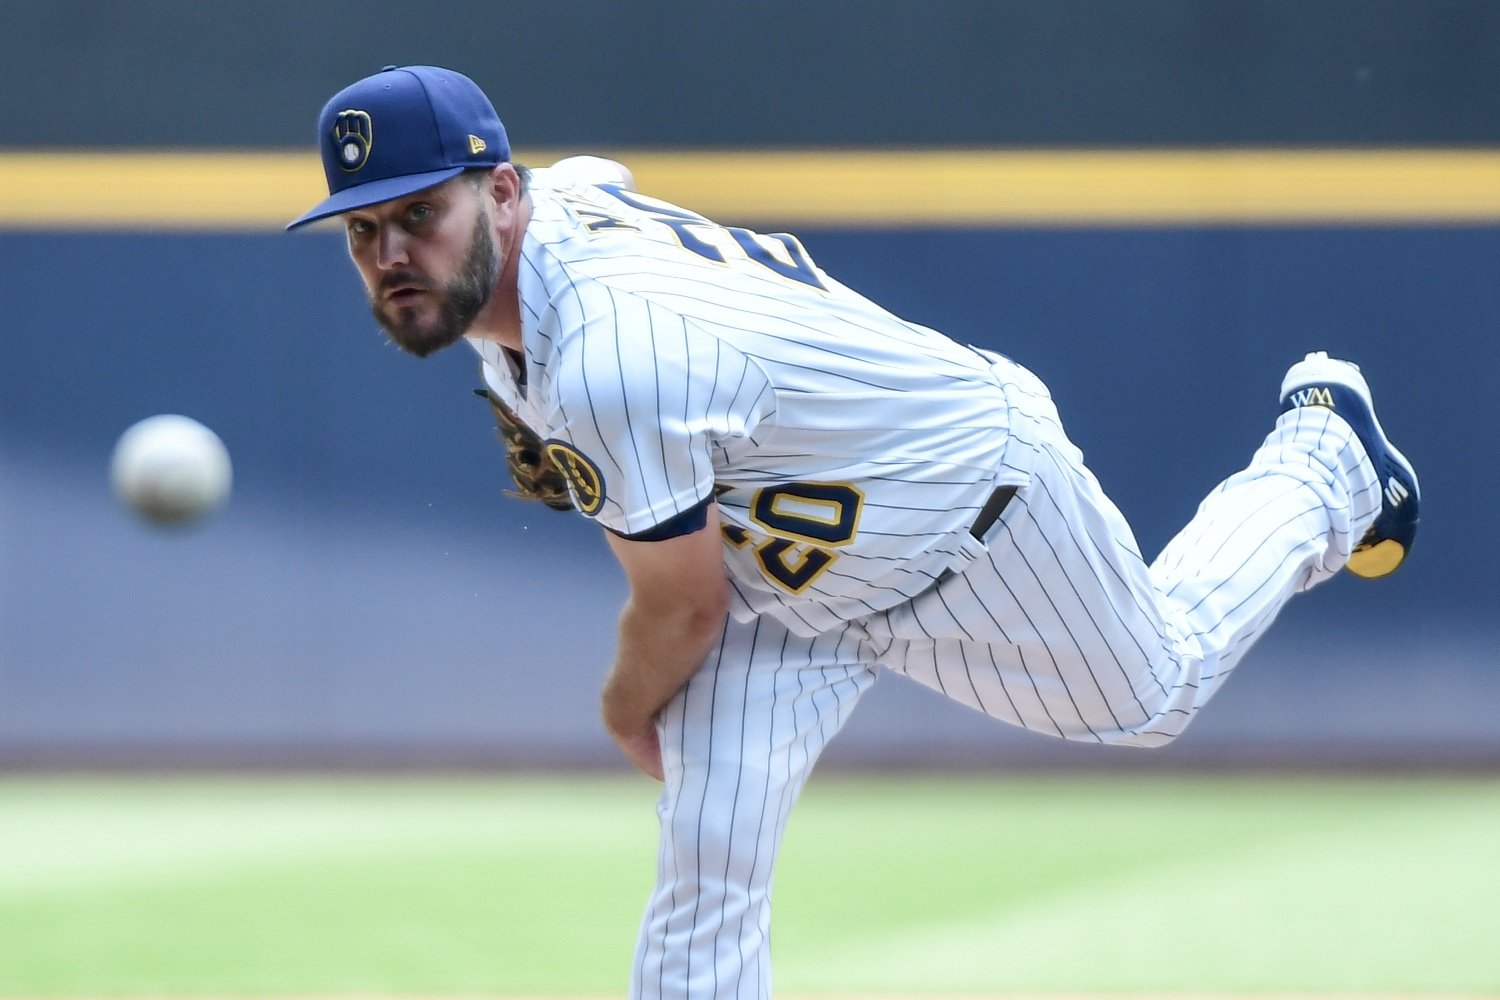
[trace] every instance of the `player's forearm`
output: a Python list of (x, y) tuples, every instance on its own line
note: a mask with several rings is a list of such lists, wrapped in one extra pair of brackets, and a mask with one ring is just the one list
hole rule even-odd
[(728, 603), (727, 585), (722, 595), (715, 594), (687, 607), (654, 610), (632, 599), (622, 613), (616, 661), (603, 689), (602, 708), (605, 724), (617, 736), (631, 736), (649, 728), (662, 707), (686, 684), (704, 661), (722, 629)]

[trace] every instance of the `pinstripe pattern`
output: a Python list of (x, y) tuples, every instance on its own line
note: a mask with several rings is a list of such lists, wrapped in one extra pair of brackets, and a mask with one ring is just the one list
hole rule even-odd
[[(630, 994), (639, 1000), (708, 1000), (770, 997), (770, 881), (789, 811), (823, 748), (842, 726), (883, 665), (1001, 721), (1065, 739), (1152, 747), (1175, 738), (1213, 695), (1288, 599), (1339, 570), (1381, 506), (1374, 470), (1352, 430), (1328, 408), (1287, 411), (1244, 470), (1223, 481), (1153, 564), (1144, 561), (1129, 528), (1067, 438), (1046, 388), (1024, 368), (895, 318), (808, 265), (792, 244), (723, 229), (668, 205), (659, 215), (586, 186), (552, 188), (541, 170), (520, 265), (525, 374), (495, 346), (476, 341), (489, 385), (541, 433), (568, 442), (599, 465), (606, 490), (598, 520), (625, 534), (649, 528), (714, 494), (726, 528), (725, 564), (736, 602), (716, 649), (658, 718), (665, 772), (657, 882), (642, 924)], [(826, 537), (794, 530), (809, 521), (755, 501), (764, 493), (824, 505)], [(983, 542), (966, 530), (997, 484), (1021, 487)]]
[(1244, 471), (1229, 477), (1204, 500), (1192, 521), (1148, 567), (1128, 528), (1066, 437), (1043, 386), (1018, 367), (1008, 382), (1015, 438), (1037, 453), (1030, 479), (989, 534), (985, 556), (900, 606), (806, 639), (791, 633), (770, 617), (729, 624), (717, 651), (660, 721), (668, 779), (661, 801), (662, 842), (657, 885), (639, 939), (633, 998), (766, 998), (770, 996), (769, 907), (772, 864), (792, 803), (825, 744), (843, 725), (880, 664), (993, 717), (1037, 732), (1074, 740), (1142, 746), (1160, 745), (1179, 735), (1289, 598), (1337, 572), (1379, 509), (1378, 487), (1370, 463), (1346, 424), (1326, 408), (1297, 409), (1284, 414)]
[(794, 635), (768, 616), (749, 623), (729, 622), (719, 646), (704, 667), (666, 708), (660, 719), (666, 782), (658, 808), (662, 829), (657, 886), (642, 924), (631, 991), (632, 998), (760, 998), (770, 996), (770, 886), (773, 866), (788, 815), (822, 749), (840, 729), (875, 678), (872, 654), (855, 625), (813, 639)]
[[(585, 185), (563, 184), (543, 169), (533, 174), (533, 213), (518, 266), (528, 390), (522, 394), (509, 361), (495, 344), (475, 340), (490, 387), (545, 437), (566, 441), (598, 465), (606, 488), (597, 520), (624, 535), (645, 531), (715, 494), (723, 521), (767, 540), (751, 513), (757, 489), (793, 482), (848, 484), (863, 496), (857, 532), (826, 571), (796, 589), (768, 575), (754, 545), (728, 555), (740, 618), (771, 613), (802, 635), (816, 635), (844, 621), (903, 602), (970, 558), (963, 536), (995, 485), (1024, 482), (1025, 470), (1012, 465), (1007, 430), (1008, 410), (997, 359), (892, 315), (823, 273), (779, 239), (758, 237), (756, 259), (743, 246), (755, 235), (723, 229), (670, 205), (654, 213)], [(800, 261), (804, 280), (789, 278), (764, 261)], [(794, 565), (805, 553), (799, 547), (785, 556)], [(690, 225), (684, 235), (660, 220)]]
[(1324, 408), (1302, 408), (1285, 413), (1245, 470), (1227, 479), (1204, 500), (1194, 518), (1148, 567), (1123, 518), (1087, 471), (1036, 383), (1032, 388), (1038, 456), (1030, 486), (1022, 489), (988, 537), (989, 556), (904, 605), (866, 623), (882, 652), (878, 661), (997, 719), (1065, 738), (1143, 746), (1161, 745), (1181, 733), (1289, 598), (1337, 572), (1379, 510), (1380, 498), (1372, 467), (1346, 423)]

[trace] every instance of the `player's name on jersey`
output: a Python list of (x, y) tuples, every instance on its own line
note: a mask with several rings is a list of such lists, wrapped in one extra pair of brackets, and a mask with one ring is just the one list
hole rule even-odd
[[(1449, 149), (1289, 150), (1262, 149), (1014, 150), (805, 150), (677, 151), (595, 150), (631, 165), (639, 189), (728, 223), (864, 227), (1264, 224), (1491, 224), (1500, 220), (1500, 150)], [(125, 151), (108, 153), (61, 151), (0, 153), (0, 188), (26, 194), (0, 203), (0, 229), (278, 229), (321, 191), (322, 175), (316, 157), (302, 153)], [(519, 149), (516, 161), (544, 167), (565, 153)], [(902, 177), (899, 199), (890, 197), (892, 176)]]

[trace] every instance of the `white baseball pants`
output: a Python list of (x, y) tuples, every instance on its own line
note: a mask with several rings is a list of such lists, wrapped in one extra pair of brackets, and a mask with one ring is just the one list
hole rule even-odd
[(1150, 566), (1142, 560), (1130, 529), (1068, 441), (1044, 387), (1022, 368), (1008, 386), (1014, 408), (1027, 416), (1011, 433), (1037, 450), (1030, 484), (1020, 490), (985, 539), (990, 553), (906, 604), (813, 639), (796, 636), (767, 616), (748, 624), (731, 621), (705, 666), (664, 710), (660, 723), (665, 771), (657, 884), (641, 929), (630, 992), (638, 1000), (766, 999), (771, 993), (769, 935), (771, 874), (789, 812), (822, 749), (843, 725), (883, 665), (999, 720), (1071, 740), (1150, 746), (1164, 744), (1182, 732), (1289, 598), (1337, 572), (1380, 509), (1379, 485), (1362, 447), (1344, 422), (1327, 409), (1308, 407), (1285, 413), (1245, 470), (1227, 479), (1204, 500), (1193, 519)]

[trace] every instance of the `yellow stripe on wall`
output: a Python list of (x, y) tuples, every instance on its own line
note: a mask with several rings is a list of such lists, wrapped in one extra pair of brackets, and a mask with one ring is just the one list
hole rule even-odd
[[(724, 221), (839, 226), (1040, 226), (1328, 223), (1489, 223), (1500, 221), (1500, 150), (1427, 150), (853, 151), (596, 151), (629, 164), (642, 191)], [(275, 229), (321, 198), (324, 184), (316, 156), (304, 153), (79, 152), (0, 153), (0, 227), (15, 229)], [(517, 160), (539, 167), (565, 155), (554, 151), (520, 150)]]
[(737, 215), (836, 224), (922, 225), (926, 224), (1047, 225), (1500, 220), (1500, 151), (1345, 152), (1223, 151), (1050, 152), (1046, 151), (867, 153), (838, 157), (806, 153), (778, 153), (719, 158), (694, 154), (667, 157), (643, 156), (631, 163), (643, 191), (681, 192), (682, 202), (711, 217)]
[(68, 152), (62, 153), (9, 153), (0, 156), (0, 225), (15, 228), (253, 229), (267, 229), (290, 220), (322, 196), (322, 170), (315, 155), (265, 153)]

